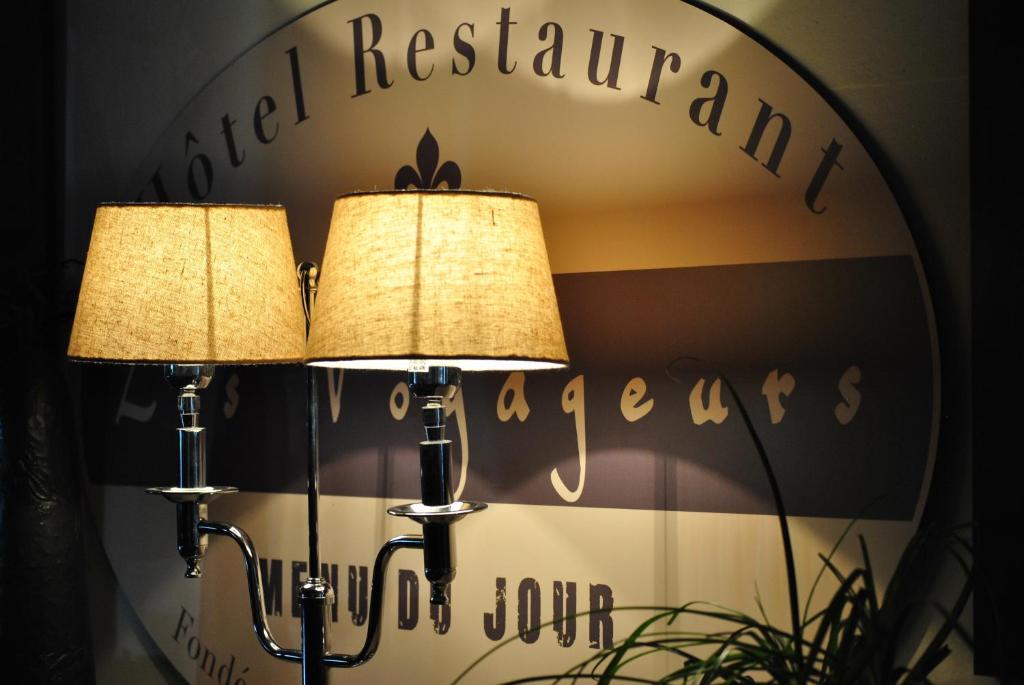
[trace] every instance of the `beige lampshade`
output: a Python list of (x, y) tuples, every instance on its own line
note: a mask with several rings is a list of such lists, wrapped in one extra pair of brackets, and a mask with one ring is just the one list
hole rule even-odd
[(97, 209), (68, 351), (72, 359), (132, 363), (197, 363), (248, 364), (302, 362), (304, 354), (305, 324), (285, 210), (279, 206), (148, 204), (101, 204)]
[(507, 193), (463, 191), (390, 191), (357, 193), (340, 197), (335, 202), (307, 349), (307, 363), (355, 368), (407, 370), (411, 361), (457, 366), (465, 370), (519, 370), (562, 367), (568, 360), (537, 204), (532, 198)]

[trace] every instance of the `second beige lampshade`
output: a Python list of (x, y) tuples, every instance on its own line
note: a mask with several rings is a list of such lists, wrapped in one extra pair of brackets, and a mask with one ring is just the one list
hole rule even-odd
[(355, 368), (407, 370), (412, 362), (461, 367), (465, 370), (522, 370), (563, 367), (568, 361), (536, 200), (510, 193), (436, 190), (352, 193), (336, 199), (307, 349), (307, 363)]
[(281, 206), (153, 204), (103, 204), (97, 208), (68, 354), (72, 359), (129, 363), (245, 364), (302, 362), (304, 354), (305, 325), (285, 211)]

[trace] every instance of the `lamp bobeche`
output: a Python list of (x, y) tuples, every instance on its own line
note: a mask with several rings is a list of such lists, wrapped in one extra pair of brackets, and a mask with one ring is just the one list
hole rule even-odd
[[(446, 587), (456, 575), (452, 524), (487, 505), (453, 500), (451, 478), (451, 442), (445, 438), (445, 403), (460, 390), (461, 370), (526, 370), (562, 367), (568, 362), (536, 201), (511, 193), (464, 191), (357, 192), (336, 199), (322, 272), (312, 262), (295, 265), (282, 206), (139, 204), (108, 204), (98, 207), (68, 353), (75, 360), (165, 364), (165, 376), (178, 389), (179, 485), (146, 490), (176, 503), (178, 552), (186, 561), (186, 577), (199, 577), (209, 535), (228, 537), (238, 545), (245, 562), (253, 626), (262, 649), (278, 659), (301, 663), (303, 684), (325, 685), (331, 667), (355, 667), (374, 657), (380, 637), (384, 581), (389, 558), (400, 549), (422, 549), (431, 603), (447, 604)], [(319, 577), (319, 472), (316, 374), (313, 365), (406, 370), (411, 393), (422, 399), (425, 440), (419, 444), (422, 501), (388, 509), (422, 525), (422, 535), (399, 535), (381, 546), (374, 565), (366, 636), (362, 649), (352, 656), (329, 651), (330, 606), (335, 598), (328, 580)], [(208, 520), (208, 501), (235, 488), (207, 486), (204, 429), (199, 426), (199, 393), (211, 380), (215, 364), (295, 363), (306, 360), (309, 577), (299, 587), (302, 649), (285, 649), (276, 642), (267, 623), (259, 560), (250, 537), (235, 525)]]

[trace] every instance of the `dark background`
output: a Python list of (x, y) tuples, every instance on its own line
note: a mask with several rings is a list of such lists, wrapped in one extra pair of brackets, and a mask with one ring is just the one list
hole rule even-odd
[(971, 236), (973, 359), (973, 446), (975, 539), (979, 574), (975, 602), (976, 671), (1024, 679), (1024, 668), (1019, 655), (1024, 639), (1024, 625), (1019, 618), (1024, 612), (1024, 555), (1021, 551), (1024, 498), (1020, 477), (1020, 393), (1024, 379), (1020, 357), (1024, 243), (1020, 210), (1022, 183), (1019, 109), (1009, 104), (1021, 94), (1022, 78), (1017, 66), (1020, 22), (993, 4), (975, 2), (970, 4), (971, 176), (972, 231)]

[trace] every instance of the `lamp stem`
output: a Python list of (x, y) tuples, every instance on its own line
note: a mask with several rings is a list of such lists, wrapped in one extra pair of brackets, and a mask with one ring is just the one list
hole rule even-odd
[[(451, 441), (445, 438), (446, 414), (442, 401), (454, 398), (461, 386), (461, 371), (458, 367), (430, 366), (424, 370), (410, 370), (408, 384), (414, 396), (425, 400), (422, 412), (426, 440), (420, 442), (421, 490), (423, 504), (429, 507), (441, 507), (453, 504), (451, 477)], [(455, 549), (451, 521), (423, 522), (424, 574), (430, 584), (430, 603), (434, 605), (448, 604), (446, 589), (456, 574)]]
[(313, 367), (307, 367), (306, 372), (307, 396), (307, 422), (308, 448), (307, 453), (308, 483), (307, 496), (308, 512), (309, 578), (320, 578), (319, 536), (318, 527), (319, 474), (318, 406), (318, 395), (315, 371)]
[[(185, 490), (206, 488), (206, 478), (205, 430), (199, 424), (200, 405), (199, 391), (208, 386), (214, 374), (214, 367), (210, 365), (193, 365), (171, 364), (165, 366), (165, 377), (178, 391), (177, 401), (179, 417), (178, 439), (179, 447), (179, 488)], [(176, 503), (178, 552), (186, 562), (186, 578), (201, 578), (201, 560), (205, 555), (208, 537), (198, 531), (198, 523), (207, 516), (207, 503), (197, 498)]]
[[(307, 404), (307, 492), (309, 557), (308, 578), (320, 578), (320, 566), (318, 520), (319, 480), (318, 392), (314, 367), (306, 367)], [(296, 267), (305, 320), (307, 338), (310, 330), (316, 296), (319, 273), (318, 266), (312, 262), (303, 262)]]

